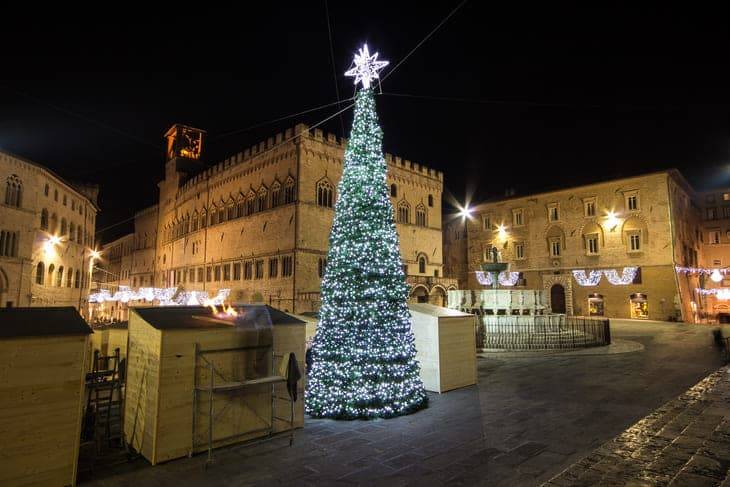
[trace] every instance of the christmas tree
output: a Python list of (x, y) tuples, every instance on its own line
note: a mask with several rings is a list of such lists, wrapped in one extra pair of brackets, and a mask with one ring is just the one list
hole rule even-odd
[(308, 378), (305, 407), (308, 414), (315, 417), (358, 418), (390, 417), (410, 413), (426, 406), (427, 399), (420, 376), (407, 304), (408, 291), (399, 251), (399, 244), (386, 179), (386, 164), (382, 152), (382, 132), (378, 124), (374, 93), (369, 83), (388, 62), (377, 60), (377, 53), (370, 57), (365, 45), (355, 59), (355, 67), (346, 73), (363, 84), (363, 88), (357, 93), (351, 137), (346, 150), (343, 175), (339, 184), (326, 270), (321, 287), (322, 303), (319, 322), (312, 349), (313, 366)]

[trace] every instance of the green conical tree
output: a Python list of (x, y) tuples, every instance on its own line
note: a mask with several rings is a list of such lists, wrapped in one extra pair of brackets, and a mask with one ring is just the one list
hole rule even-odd
[(351, 137), (346, 149), (343, 175), (339, 184), (326, 269), (321, 288), (322, 303), (319, 323), (312, 350), (313, 365), (308, 378), (305, 407), (308, 414), (315, 417), (348, 418), (390, 417), (410, 413), (426, 406), (427, 398), (419, 373), (407, 302), (408, 290), (399, 250), (399, 242), (386, 180), (386, 164), (382, 152), (382, 132), (378, 124), (373, 89), (368, 87), (357, 93)]

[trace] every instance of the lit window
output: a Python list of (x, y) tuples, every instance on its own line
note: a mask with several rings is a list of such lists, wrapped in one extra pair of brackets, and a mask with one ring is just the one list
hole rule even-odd
[(712, 244), (720, 244), (720, 231), (710, 231), (709, 234), (709, 243)]
[(515, 259), (524, 259), (524, 243), (520, 242), (515, 242), (514, 245), (515, 255)]
[(596, 203), (594, 199), (590, 199), (592, 200), (585, 200), (584, 203), (584, 216), (587, 217), (594, 217), (596, 213)]
[(549, 221), (558, 221), (559, 219), (559, 208), (557, 204), (553, 204), (548, 206), (548, 213)]
[(561, 254), (561, 242), (559, 238), (555, 238), (550, 240), (550, 253), (552, 257), (559, 257)]
[(599, 252), (599, 243), (597, 234), (586, 235), (586, 250), (588, 255), (597, 255)]
[(726, 201), (730, 201), (730, 193), (723, 193), (723, 200)]
[(523, 224), (523, 210), (521, 209), (514, 209), (516, 210), (512, 210), (513, 215), (513, 226), (522, 226)]
[(629, 234), (629, 250), (633, 252), (640, 251), (641, 249), (641, 237), (640, 233), (636, 232)]
[(491, 229), (491, 225), (490, 216), (488, 215), (483, 215), (482, 220), (483, 226), (483, 230), (485, 230), (486, 231)]

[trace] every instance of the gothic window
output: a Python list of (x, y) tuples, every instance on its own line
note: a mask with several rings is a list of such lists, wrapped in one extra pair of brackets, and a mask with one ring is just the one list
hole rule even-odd
[(204, 208), (201, 212), (200, 219), (200, 227), (201, 229), (207, 227), (207, 213), (205, 209)]
[(36, 284), (42, 285), (44, 284), (45, 274), (45, 267), (43, 262), (38, 262), (37, 266), (36, 267), (36, 281), (35, 279)]
[(333, 197), (334, 189), (331, 183), (326, 179), (321, 179), (317, 184), (317, 205), (320, 206), (330, 208), (333, 206)]
[(56, 287), (62, 287), (63, 283), (63, 277), (64, 267), (60, 266), (57, 273), (56, 278)]
[(419, 273), (423, 275), (426, 271), (426, 259), (424, 256), (420, 256), (418, 260)]
[(48, 285), (51, 286), (53, 285), (53, 280), (54, 276), (53, 275), (55, 268), (54, 264), (50, 264), (48, 268)]
[(292, 177), (288, 177), (285, 184), (284, 197), (284, 203), (287, 204), (295, 202), (295, 183)]
[(6, 185), (5, 204), (10, 206), (19, 208), (22, 203), (22, 183), (19, 177), (13, 174), (7, 178)]
[(46, 183), (44, 189), (44, 194), (45, 196), (49, 196), (50, 190), (49, 184)]
[(293, 273), (293, 256), (285, 256), (281, 258), (282, 262), (282, 277), (290, 277)]
[(192, 216), (190, 228), (191, 233), (192, 232), (198, 231), (199, 219), (197, 210), (195, 210)]
[(264, 261), (263, 259), (259, 259), (255, 261), (255, 279), (263, 279), (264, 275)]
[(72, 222), (70, 223), (69, 224), (69, 239), (70, 241), (74, 241), (76, 236), (76, 228), (74, 223)]
[(76, 270), (75, 277), (74, 286), (75, 288), (79, 288), (80, 284), (80, 270)]
[(19, 232), (4, 231), (0, 231), (0, 256), (4, 256), (13, 257), (17, 256), (17, 251)]
[(80, 244), (82, 244), (82, 229), (80, 225), (77, 228), (77, 242)]
[(237, 218), (237, 208), (233, 201), (234, 200), (231, 200), (227, 208), (227, 219), (230, 220)]
[(241, 217), (245, 215), (245, 199), (243, 195), (239, 194), (237, 201), (237, 213), (238, 217)]
[(429, 194), (428, 197), (428, 205), (429, 207), (433, 207), (434, 203), (433, 202), (433, 195)]
[(398, 223), (410, 223), (410, 205), (404, 200), (398, 203), (397, 220)]
[(60, 236), (65, 236), (67, 232), (67, 222), (65, 218), (61, 218)]
[(246, 204), (246, 209), (247, 215), (252, 215), (255, 211), (255, 206), (256, 200), (255, 193), (252, 191), (248, 194)]
[(271, 207), (278, 207), (281, 203), (281, 185), (277, 180), (272, 184), (271, 191)]
[(241, 264), (242, 263), (238, 262), (233, 264), (233, 279), (236, 280), (240, 280), (241, 278)]
[(218, 222), (218, 213), (217, 208), (215, 205), (211, 208), (210, 213), (210, 226), (216, 225)]
[(253, 276), (253, 272), (252, 271), (253, 267), (253, 263), (251, 261), (247, 261), (244, 265), (244, 279), (249, 280), (251, 280)]
[(278, 269), (279, 259), (275, 257), (269, 259), (269, 278), (276, 278), (278, 275)]
[(40, 226), (42, 230), (48, 230), (49, 221), (49, 217), (47, 209), (43, 208), (41, 213), (41, 217)]
[(396, 184), (391, 184), (390, 187), (390, 196), (393, 197), (397, 197), (397, 188)]
[(266, 208), (266, 201), (268, 193), (268, 190), (263, 186), (259, 189), (258, 194), (257, 203), (256, 207), (256, 211), (264, 211)]
[(71, 288), (73, 287), (73, 269), (69, 268), (66, 275), (66, 287)]
[(427, 225), (426, 218), (427, 213), (426, 212), (426, 208), (421, 204), (419, 204), (416, 209), (416, 225), (424, 227)]

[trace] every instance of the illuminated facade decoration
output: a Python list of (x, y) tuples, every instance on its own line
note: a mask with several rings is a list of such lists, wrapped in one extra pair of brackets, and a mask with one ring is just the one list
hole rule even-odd
[(210, 298), (208, 292), (202, 291), (183, 291), (177, 288), (140, 288), (133, 290), (126, 286), (120, 286), (118, 290), (113, 294), (108, 290), (104, 289), (89, 295), (89, 302), (97, 304), (108, 302), (115, 302), (128, 303), (134, 301), (144, 301), (149, 303), (156, 302), (159, 306), (206, 305), (212, 304), (217, 305), (222, 305), (228, 298), (230, 294), (230, 289), (219, 289), (214, 297)]
[(0, 307), (72, 306), (85, 314), (90, 280), (89, 264), (96, 223), (98, 187), (90, 185), (72, 184), (50, 170), (30, 160), (0, 150)]
[[(597, 298), (593, 294), (601, 296), (603, 315), (612, 318), (641, 318), (695, 322), (710, 320), (713, 296), (698, 300), (694, 288), (729, 287), (727, 268), (730, 263), (730, 191), (716, 194), (713, 200), (695, 191), (677, 170), (659, 172), (563, 189), (470, 205), (471, 215), (467, 217), (454, 216), (444, 231), (446, 274), (458, 278), (462, 289), (478, 289), (483, 285), (475, 272), (487, 258), (493, 247), (498, 249), (511, 271), (522, 273), (515, 288), (546, 291), (558, 301), (552, 306), (569, 314), (588, 315)], [(710, 204), (714, 207), (704, 211), (703, 207)]]
[(200, 160), (203, 149), (203, 142), (205, 131), (187, 126), (176, 124), (168, 130), (165, 136), (167, 143), (167, 160), (171, 160), (178, 157), (195, 160)]

